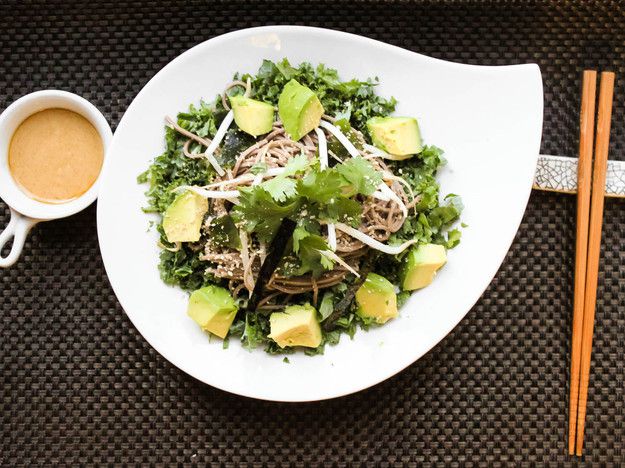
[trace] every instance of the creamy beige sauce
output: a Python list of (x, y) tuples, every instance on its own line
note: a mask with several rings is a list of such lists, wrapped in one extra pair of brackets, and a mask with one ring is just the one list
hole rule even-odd
[(30, 116), (21, 123), (12, 137), (9, 149), (9, 169), (12, 176), (19, 186), (29, 197), (43, 202), (56, 204), (66, 202), (79, 197), (91, 187), (99, 175), (103, 161), (103, 144), (99, 133), (87, 119), (75, 112), (57, 108), (51, 108), (36, 113)]

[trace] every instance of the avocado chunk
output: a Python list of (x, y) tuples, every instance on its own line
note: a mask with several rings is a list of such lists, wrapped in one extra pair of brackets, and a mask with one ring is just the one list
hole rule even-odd
[(187, 313), (202, 329), (211, 333), (221, 338), (225, 338), (236, 315), (238, 308), (235, 301), (227, 290), (217, 286), (211, 285), (199, 289), (193, 292), (190, 297)]
[(274, 107), (270, 104), (239, 95), (230, 97), (235, 122), (241, 130), (255, 137), (259, 135), (266, 134), (272, 130), (274, 121)]
[(394, 285), (382, 276), (374, 273), (369, 273), (365, 281), (356, 293), (357, 310), (356, 313), (362, 318), (371, 320), (379, 324), (384, 324), (389, 320), (398, 316), (397, 301)]
[(416, 119), (409, 117), (375, 117), (367, 120), (367, 127), (372, 138), (373, 144), (383, 150), (393, 155), (401, 157), (403, 156), (407, 157), (421, 152), (423, 148), (420, 130)]
[(314, 92), (307, 87), (300, 84), (296, 80), (292, 79), (284, 87), (279, 98), (278, 105), (278, 112), (285, 129), (290, 138), (296, 141), (300, 139), (319, 125), (322, 116), (324, 112), (323, 106)]
[(163, 216), (163, 228), (168, 241), (171, 242), (197, 242), (200, 238), (200, 231), (204, 215), (208, 209), (208, 201), (192, 191), (186, 191), (177, 196), (171, 204), (166, 210)]
[(300, 346), (314, 348), (318, 347), (321, 343), (322, 337), (320, 325), (317, 318), (317, 310), (309, 304), (304, 305), (295, 305), (287, 307), (284, 312), (278, 313), (272, 313), (270, 317), (270, 327), (271, 333), (267, 336), (272, 339), (282, 348), (289, 346)]
[(403, 269), (402, 275), (403, 277), (402, 286), (404, 290), (410, 291), (422, 288), (428, 286), (433, 280), (436, 273), (447, 261), (445, 246), (434, 244), (424, 244), (410, 250), (407, 256)]

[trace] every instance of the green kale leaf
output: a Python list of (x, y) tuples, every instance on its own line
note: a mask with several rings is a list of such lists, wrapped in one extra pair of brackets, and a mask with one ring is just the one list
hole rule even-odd
[(375, 87), (378, 83), (376, 79), (342, 81), (336, 70), (321, 64), (315, 67), (306, 62), (293, 67), (286, 58), (276, 63), (264, 60), (256, 75), (244, 75), (240, 78), (245, 80), (249, 77), (252, 81), (253, 97), (276, 105), (284, 84), (293, 79), (312, 89), (318, 96), (327, 114), (343, 118), (347, 116), (352, 127), (365, 132), (366, 122), (371, 117), (388, 115), (395, 110), (396, 100), (392, 98), (387, 100), (375, 94)]

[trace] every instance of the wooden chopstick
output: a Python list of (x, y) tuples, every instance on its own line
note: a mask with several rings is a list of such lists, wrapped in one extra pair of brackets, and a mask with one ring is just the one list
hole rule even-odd
[(599, 106), (593, 175), (589, 234), (582, 335), (581, 362), (577, 424), (576, 454), (581, 457), (583, 444), (589, 380), (597, 288), (602, 229), (604, 201), (604, 192), (607, 168), (613, 96), (615, 76), (613, 72), (602, 72), (599, 97)]
[(574, 454), (575, 447), (580, 368), (580, 362), (584, 308), (584, 292), (585, 288), (591, 187), (595, 116), (596, 88), (597, 71), (591, 70), (585, 70), (583, 75), (582, 94), (580, 116), (580, 129), (578, 175), (577, 220), (574, 291), (573, 325), (572, 329), (569, 408), (569, 433), (568, 446), (570, 455)]

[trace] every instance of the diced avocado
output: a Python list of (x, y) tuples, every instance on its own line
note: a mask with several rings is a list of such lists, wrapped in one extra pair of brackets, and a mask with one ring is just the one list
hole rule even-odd
[(177, 196), (172, 203), (166, 210), (163, 216), (163, 229), (169, 242), (197, 242), (200, 238), (200, 230), (204, 216), (208, 208), (208, 200), (191, 191), (186, 191)]
[(193, 292), (190, 297), (187, 314), (203, 329), (221, 338), (225, 338), (236, 315), (238, 308), (234, 300), (227, 289), (211, 285), (199, 289)]
[(377, 323), (382, 324), (393, 318), (398, 317), (397, 298), (393, 284), (383, 277), (374, 273), (369, 273), (365, 281), (356, 293), (357, 309), (357, 314), (366, 319), (371, 319)]
[(270, 317), (270, 327), (271, 333), (267, 336), (272, 339), (282, 348), (289, 346), (301, 346), (315, 348), (320, 345), (322, 337), (321, 330), (317, 317), (317, 311), (309, 304), (303, 305), (295, 305), (287, 307), (284, 312), (278, 313), (272, 313)]
[(290, 138), (297, 141), (319, 125), (322, 116), (324, 112), (323, 106), (314, 92), (307, 87), (300, 84), (296, 80), (292, 79), (284, 87), (279, 98), (278, 105), (278, 112), (285, 129)]
[(266, 134), (272, 130), (274, 121), (274, 107), (270, 104), (239, 95), (230, 97), (235, 122), (241, 130), (255, 137), (259, 135)]
[(391, 154), (397, 156), (404, 156), (408, 157), (421, 152), (423, 148), (420, 130), (416, 119), (409, 117), (375, 117), (367, 120), (367, 126), (374, 145)]
[(429, 285), (433, 280), (436, 273), (446, 262), (446, 251), (444, 246), (435, 244), (424, 244), (410, 250), (405, 261), (402, 274), (403, 278), (402, 285), (403, 289), (409, 291), (422, 288)]

